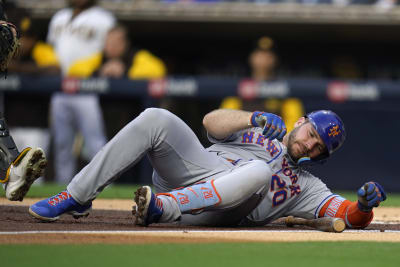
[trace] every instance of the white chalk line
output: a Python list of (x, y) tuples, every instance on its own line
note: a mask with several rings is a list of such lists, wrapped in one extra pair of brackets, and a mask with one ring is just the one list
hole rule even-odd
[[(0, 235), (13, 235), (36, 234), (111, 234), (137, 234), (144, 233), (142, 234), (151, 233), (206, 233), (267, 233), (310, 233), (317, 232), (321, 233), (321, 231), (315, 230), (211, 230), (166, 230), (160, 231), (156, 230), (152, 231), (137, 231), (133, 230), (121, 231), (112, 231), (108, 230), (104, 231), (49, 231), (26, 231), (4, 232), (0, 232)], [(382, 232), (379, 230), (346, 230), (342, 233), (375, 233), (381, 232), (382, 234), (389, 233), (399, 233), (400, 235), (400, 230), (385, 230)]]
[(400, 224), (400, 222), (398, 221), (374, 221), (370, 224), (390, 224), (395, 225)]

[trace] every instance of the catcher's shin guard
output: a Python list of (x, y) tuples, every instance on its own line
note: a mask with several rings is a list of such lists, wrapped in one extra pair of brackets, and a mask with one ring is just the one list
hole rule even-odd
[(7, 172), (12, 162), (18, 158), (19, 152), (12, 137), (10, 135), (4, 118), (0, 118), (0, 182), (2, 183), (6, 183), (8, 179)]

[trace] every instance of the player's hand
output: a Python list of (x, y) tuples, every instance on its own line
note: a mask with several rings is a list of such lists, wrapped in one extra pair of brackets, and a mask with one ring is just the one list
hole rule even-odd
[(99, 72), (102, 77), (121, 78), (124, 74), (126, 67), (125, 69), (125, 64), (120, 60), (115, 60), (115, 59), (107, 62), (102, 66)]
[(270, 113), (255, 111), (252, 115), (251, 120), (251, 124), (255, 127), (259, 127), (263, 128), (263, 130), (262, 134), (267, 138), (270, 140), (276, 139), (280, 140), (283, 138), (287, 131), (285, 124), (282, 119), (282, 118), (274, 114)]
[(365, 212), (371, 211), (373, 207), (378, 207), (380, 203), (381, 202), (385, 200), (386, 200), (386, 194), (382, 186), (376, 182), (369, 182), (367, 183), (366, 183), (359, 189), (357, 193), (358, 197), (358, 206), (361, 211), (367, 211)]

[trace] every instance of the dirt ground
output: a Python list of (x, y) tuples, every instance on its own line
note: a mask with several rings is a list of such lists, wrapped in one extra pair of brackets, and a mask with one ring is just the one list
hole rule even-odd
[(31, 217), (28, 212), (29, 205), (37, 201), (37, 199), (27, 199), (22, 202), (10, 202), (4, 199), (0, 199), (0, 244), (11, 243), (105, 243), (187, 243), (210, 242), (252, 242), (305, 241), (311, 240), (322, 241), (329, 240), (333, 241), (346, 240), (381, 241), (400, 242), (400, 208), (376, 208), (374, 221), (365, 230), (346, 230), (342, 233), (328, 233), (317, 231), (308, 227), (299, 226), (289, 228), (280, 220), (262, 227), (250, 228), (220, 228), (180, 226), (176, 224), (154, 224), (148, 227), (133, 226), (131, 211), (132, 201), (126, 200), (107, 200), (99, 199), (94, 202), (92, 212), (87, 218), (75, 219), (68, 215), (63, 215), (58, 221), (50, 223), (43, 223)]

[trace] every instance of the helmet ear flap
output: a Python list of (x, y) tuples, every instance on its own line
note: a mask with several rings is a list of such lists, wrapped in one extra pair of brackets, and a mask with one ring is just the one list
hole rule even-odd
[(329, 154), (326, 150), (326, 152), (313, 159), (312, 159), (309, 157), (304, 157), (300, 158), (297, 162), (297, 165), (302, 166), (312, 166), (318, 164), (322, 164), (326, 163), (327, 160), (329, 156)]
[(310, 157), (304, 157), (300, 158), (297, 162), (297, 164), (302, 166), (309, 165), (310, 162), (312, 161)]

